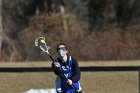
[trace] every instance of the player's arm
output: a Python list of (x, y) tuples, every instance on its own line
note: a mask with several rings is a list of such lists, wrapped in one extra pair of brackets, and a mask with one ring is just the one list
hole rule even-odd
[(73, 64), (72, 63), (74, 75), (72, 78), (72, 82), (78, 82), (80, 80), (81, 74), (79, 66), (78, 68), (78, 63), (76, 59), (72, 58)]
[(59, 64), (55, 63), (52, 63), (52, 68), (54, 72), (55, 75), (59, 75), (60, 76), (59, 68)]

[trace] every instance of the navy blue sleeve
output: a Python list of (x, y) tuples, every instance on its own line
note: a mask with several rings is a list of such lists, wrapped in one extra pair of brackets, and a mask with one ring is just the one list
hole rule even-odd
[(54, 72), (54, 74), (60, 76), (61, 79), (65, 81), (67, 81), (67, 79), (64, 74), (62, 74), (59, 68), (55, 67), (53, 63), (52, 64), (52, 68)]
[(80, 67), (79, 69), (78, 63), (76, 59), (72, 58), (72, 70), (74, 74), (74, 76), (72, 78), (72, 82), (78, 82), (80, 80), (81, 76)]
[(52, 63), (52, 68), (54, 72), (55, 75), (60, 75), (60, 73), (58, 69), (60, 68), (56, 68), (54, 65), (54, 63)]

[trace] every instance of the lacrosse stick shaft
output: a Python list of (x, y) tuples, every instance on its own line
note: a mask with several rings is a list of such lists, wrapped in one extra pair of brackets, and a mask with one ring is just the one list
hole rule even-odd
[[(66, 83), (68, 80), (68, 78), (62, 73), (61, 69), (58, 69), (59, 73), (60, 72), (62, 78)], [(77, 91), (77, 89), (73, 84), (71, 85), (70, 86), (75, 90), (73, 91)]]
[(55, 62), (51, 55), (49, 54), (48, 54), (53, 63)]
[[(68, 81), (68, 77), (67, 79), (66, 77), (59, 68), (58, 71), (59, 71), (61, 76), (63, 80)], [(53, 64), (55, 62), (51, 55), (47, 53), (52, 61), (53, 61)], [(73, 88), (76, 92), (77, 90), (74, 85), (71, 85), (72, 89)]]

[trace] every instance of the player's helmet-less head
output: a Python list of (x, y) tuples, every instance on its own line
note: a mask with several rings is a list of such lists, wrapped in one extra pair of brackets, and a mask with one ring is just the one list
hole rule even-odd
[(57, 53), (60, 49), (64, 50), (67, 50), (67, 45), (64, 43), (59, 43), (57, 46)]
[(58, 55), (59, 57), (63, 57), (68, 53), (67, 46), (65, 43), (60, 43), (59, 45), (58, 43), (57, 49)]

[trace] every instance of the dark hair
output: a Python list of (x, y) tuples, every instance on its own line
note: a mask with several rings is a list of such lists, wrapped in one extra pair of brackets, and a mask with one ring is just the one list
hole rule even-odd
[(66, 50), (67, 50), (67, 45), (64, 43), (59, 43), (57, 46), (57, 52), (59, 50), (59, 46), (62, 45), (64, 45)]

